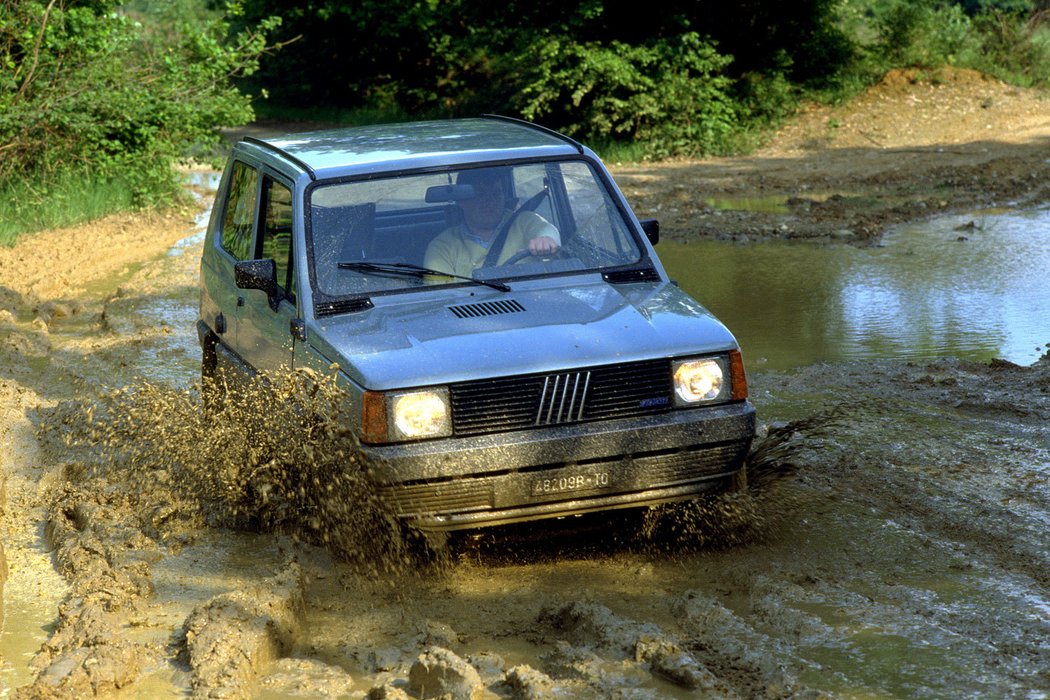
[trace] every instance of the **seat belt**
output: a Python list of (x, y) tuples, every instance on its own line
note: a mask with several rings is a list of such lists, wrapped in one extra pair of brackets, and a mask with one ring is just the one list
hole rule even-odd
[(510, 229), (513, 223), (522, 212), (534, 210), (547, 193), (546, 186), (530, 198), (513, 212), (491, 241), (490, 246), (481, 267), (488, 267), (496, 265), (498, 259), (504, 245)]

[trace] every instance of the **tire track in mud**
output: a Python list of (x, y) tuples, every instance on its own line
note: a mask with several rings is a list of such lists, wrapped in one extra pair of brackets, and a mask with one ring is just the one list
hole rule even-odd
[[(247, 528), (275, 560), (249, 584), (252, 599), (303, 600), (291, 623), (246, 606), (234, 590), (219, 590), (201, 602), (169, 600), (181, 620), (149, 644), (107, 646), (137, 620), (112, 604), (89, 616), (69, 614), (48, 644), (50, 659), (28, 697), (50, 687), (79, 694), (144, 683), (156, 665), (176, 667), (192, 693), (250, 697), (256, 687), (279, 696), (337, 687), (358, 697), (429, 697), (449, 691), (455, 697), (798, 697), (867, 691), (897, 697), (1029, 693), (1046, 688), (1048, 621), (1038, 613), (1047, 553), (1040, 537), (1046, 516), (1046, 392), (1047, 362), (1027, 369), (951, 362), (830, 367), (753, 379), (761, 393), (816, 393), (828, 408), (768, 431), (749, 460), (752, 497), (743, 512), (762, 517), (752, 528), (679, 530), (714, 520), (679, 511), (656, 543), (630, 533), (654, 532), (645, 521), (618, 519), (617, 534), (548, 530), (538, 538), (509, 531), (454, 547), (446, 565), (406, 569), (403, 549), (390, 565), (375, 565), (376, 554), (350, 559), (317, 534), (328, 531), (296, 486), (283, 498), (273, 464), (301, 464), (308, 455), (353, 451), (322, 428), (281, 458), (251, 437), (252, 450), (209, 453), (200, 444), (230, 444), (229, 419), (212, 428), (193, 419), (206, 414), (192, 392), (135, 384), (84, 403), (64, 403), (43, 418), (48, 453), (65, 455), (64, 474), (82, 501), (55, 500), (51, 520), (77, 544), (55, 544), (95, 554), (63, 569), (73, 588), (64, 610), (80, 610), (84, 589), (111, 601), (115, 591), (135, 590), (133, 607), (154, 605), (147, 562), (159, 558), (186, 577), (214, 575), (178, 562), (182, 549), (208, 532)], [(718, 515), (740, 507), (715, 503), (700, 512)], [(190, 649), (190, 639), (210, 639), (199, 654)], [(275, 446), (291, 442), (271, 423)], [(1026, 474), (1035, 487), (1020, 493), (1016, 486)], [(296, 532), (299, 542), (284, 541), (274, 531)], [(301, 410), (284, 419), (298, 432)], [(69, 447), (69, 430), (89, 436)], [(297, 564), (278, 563), (291, 550)], [(296, 571), (289, 595), (288, 565)], [(291, 382), (293, 392), (313, 385)]]
[[(772, 426), (756, 445), (750, 472), (752, 527), (687, 530), (741, 504), (672, 513), (655, 543), (633, 536), (653, 525), (625, 519), (587, 533), (576, 520), (561, 532), (547, 528), (455, 543), (444, 566), (375, 566), (376, 554), (333, 556), (318, 525), (278, 498), (259, 508), (259, 479), (249, 499), (244, 474), (272, 463), (259, 449), (230, 480), (217, 456), (201, 463), (212, 480), (205, 504), (188, 496), (187, 482), (174, 477), (183, 458), (162, 460), (171, 430), (200, 445), (225, 444), (228, 434), (186, 431), (203, 413), (193, 385), (198, 359), (172, 337), (192, 329), (158, 327), (141, 312), (141, 297), (154, 297), (192, 314), (194, 261), (149, 264), (121, 283), (126, 293), (82, 301), (76, 312), (32, 325), (29, 304), (11, 318), (19, 336), (4, 351), (15, 358), (4, 377), (32, 395), (19, 404), (44, 430), (35, 464), (13, 464), (50, 489), (51, 543), (71, 591), (54, 617), (55, 630), (36, 658), (36, 682), (13, 692), (16, 697), (105, 696), (119, 686), (124, 693), (291, 697), (296, 696), (547, 698), (813, 697), (871, 695), (886, 697), (1030, 697), (1050, 693), (1050, 615), (1046, 591), (1050, 360), (1023, 369), (1000, 363), (874, 363), (806, 368), (789, 375), (755, 374), (750, 378), (761, 415)], [(129, 447), (142, 470), (124, 469), (114, 454), (65, 443), (71, 427), (114, 427), (113, 407), (142, 417), (156, 432), (125, 421), (112, 443)], [(335, 443), (320, 430), (318, 443), (303, 441), (277, 463), (297, 463), (309, 449), (325, 454)], [(162, 364), (171, 385), (147, 389), (132, 376)], [(52, 357), (53, 375), (44, 383), (27, 363), (30, 357)], [(776, 423), (778, 411), (803, 419)]]

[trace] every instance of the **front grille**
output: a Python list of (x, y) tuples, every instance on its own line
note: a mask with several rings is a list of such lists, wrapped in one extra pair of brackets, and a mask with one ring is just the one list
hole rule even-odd
[(494, 507), (494, 480), (490, 478), (477, 478), (475, 479), (462, 479), (432, 484), (428, 483), (407, 485), (377, 485), (377, 493), (384, 502), (392, 505), (399, 514), (436, 514), (452, 512), (466, 512), (487, 509)]
[(660, 412), (670, 408), (672, 387), (669, 361), (664, 359), (545, 374), (524, 375), (454, 384), (450, 387), (454, 434), (461, 436), (595, 420), (637, 416)]

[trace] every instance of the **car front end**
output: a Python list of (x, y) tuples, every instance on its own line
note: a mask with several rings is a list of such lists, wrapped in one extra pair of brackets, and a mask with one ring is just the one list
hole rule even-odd
[[(452, 437), (387, 445), (363, 445), (364, 452), (376, 458), (375, 478), (381, 495), (404, 517), (421, 529), (461, 529), (663, 503), (724, 489), (740, 469), (754, 433), (754, 410), (735, 389), (736, 400), (684, 410), (671, 408), (650, 412), (653, 404), (666, 408), (668, 371), (673, 361), (607, 367), (504, 380), (523, 384), (530, 380), (541, 389), (521, 401), (526, 406), (498, 406), (485, 401), (485, 391), (472, 386), (451, 387)], [(486, 422), (487, 433), (456, 435), (458, 424), (466, 425), (481, 405), (485, 412), (518, 412), (523, 418)], [(586, 409), (588, 402), (608, 405), (606, 418), (600, 410)], [(716, 363), (732, 357), (716, 355), (698, 361)], [(641, 377), (652, 384), (638, 392)]]
[(399, 514), (421, 529), (453, 530), (662, 503), (724, 489), (741, 468), (755, 430), (755, 411), (747, 399), (747, 385), (742, 356), (729, 332), (693, 300), (671, 283), (633, 283), (614, 287), (598, 276), (553, 288), (535, 282), (519, 284), (515, 293), (478, 292), (467, 313), (454, 294), (431, 292), (428, 299), (380, 298), (369, 311), (322, 320), (312, 337), (324, 339), (323, 356), (334, 360), (354, 398), (357, 430), (380, 494)]

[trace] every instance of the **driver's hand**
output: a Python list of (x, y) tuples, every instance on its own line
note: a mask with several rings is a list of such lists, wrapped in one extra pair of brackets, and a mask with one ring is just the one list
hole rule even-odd
[(552, 237), (543, 235), (544, 236), (538, 236), (530, 240), (528, 244), (528, 248), (530, 253), (535, 256), (555, 253), (559, 248), (558, 244)]

